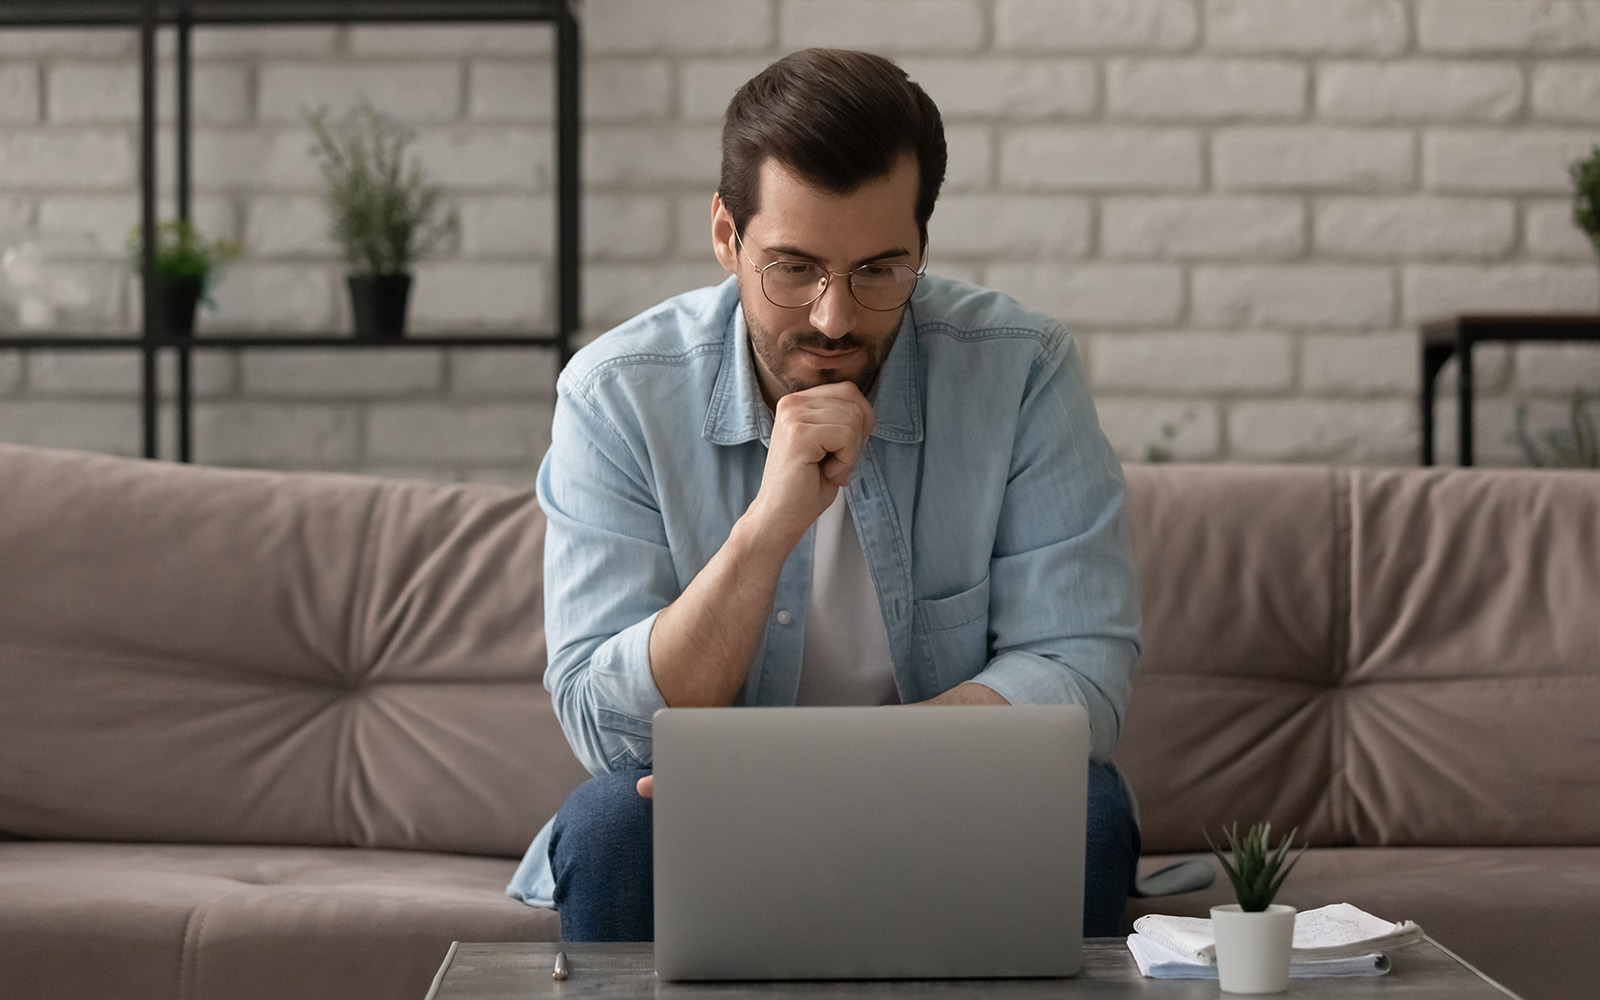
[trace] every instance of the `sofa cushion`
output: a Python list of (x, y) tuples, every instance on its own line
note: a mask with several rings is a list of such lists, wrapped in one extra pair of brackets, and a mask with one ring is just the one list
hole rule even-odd
[[(1297, 863), (1277, 899), (1303, 910), (1346, 901), (1387, 920), (1413, 919), (1435, 940), (1528, 1000), (1591, 1000), (1594, 994), (1590, 949), (1600, 930), (1600, 847), (1490, 848), (1382, 848), (1311, 849)], [(1217, 882), (1206, 890), (1175, 896), (1131, 900), (1125, 919), (1128, 931), (1136, 917), (1151, 912), (1207, 917), (1210, 906), (1234, 901), (1227, 880), (1219, 873)], [(1141, 860), (1140, 871), (1149, 871), (1178, 859), (1174, 856), (1150, 856)]]
[(1139, 800), (1145, 849), (1159, 851), (1203, 849), (1202, 826), (1214, 831), (1235, 817), (1290, 817), (1320, 843), (1337, 843), (1347, 839), (1330, 809), (1328, 790), (1335, 778), (1329, 749), (1334, 737), (1327, 699), (1336, 682), (1346, 617), (1335, 575), (1347, 563), (1341, 556), (1347, 512), (1338, 475), (1325, 467), (1127, 466), (1128, 510), (1140, 570), (1144, 649), (1118, 755)]
[(1593, 473), (1519, 470), (1354, 470), (1239, 467), (1130, 466), (1127, 471), (1130, 519), (1142, 578), (1145, 649), (1118, 754), (1138, 797), (1147, 850), (1202, 850), (1202, 831), (1266, 818), (1321, 845), (1600, 845), (1600, 566), (1600, 488)]
[(494, 941), (559, 940), (556, 913), (526, 906), (504, 895), (513, 860), (375, 850), (12, 842), (0, 847), (0, 967), (6, 970), (5, 994), (47, 1000), (84, 1000), (205, 997), (209, 1000), (280, 1000), (285, 997), (423, 997), (452, 940)]
[(1600, 477), (1585, 472), (1356, 470), (1352, 478), (1350, 648), (1337, 702), (1345, 825), (1356, 843), (1393, 845), (1600, 845)]
[(0, 830), (33, 838), (364, 846), (517, 855), (585, 774), (570, 753), (543, 688), (542, 571), (543, 517), (530, 491), (326, 475), (237, 471), (0, 446), (0, 481), (6, 490), (0, 541)]

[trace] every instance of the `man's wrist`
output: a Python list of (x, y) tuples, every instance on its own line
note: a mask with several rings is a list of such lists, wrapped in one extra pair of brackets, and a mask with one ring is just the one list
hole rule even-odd
[(803, 535), (788, 538), (792, 532), (773, 528), (763, 516), (757, 499), (735, 523), (725, 544), (741, 569), (759, 573), (764, 577), (770, 575), (774, 580)]
[(994, 706), (1010, 705), (1009, 700), (984, 684), (968, 681), (960, 684), (923, 704), (929, 705)]

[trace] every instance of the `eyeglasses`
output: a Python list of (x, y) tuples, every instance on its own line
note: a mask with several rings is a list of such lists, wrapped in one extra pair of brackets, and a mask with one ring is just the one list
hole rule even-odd
[(799, 308), (812, 304), (824, 294), (833, 276), (847, 277), (849, 290), (860, 306), (873, 311), (892, 311), (903, 306), (910, 300), (921, 277), (927, 272), (926, 255), (920, 269), (898, 263), (866, 263), (848, 272), (833, 272), (815, 263), (781, 259), (759, 267), (743, 247), (742, 236), (734, 226), (736, 241), (760, 279), (763, 294), (773, 304), (781, 308)]

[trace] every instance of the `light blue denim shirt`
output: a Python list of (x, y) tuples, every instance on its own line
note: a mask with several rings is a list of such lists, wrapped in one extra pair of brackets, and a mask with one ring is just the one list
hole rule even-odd
[[(930, 275), (920, 283), (871, 394), (877, 424), (853, 471), (847, 500), (887, 627), (898, 693), (903, 703), (929, 699), (969, 679), (990, 687), (1012, 703), (1077, 703), (1089, 711), (1094, 758), (1108, 759), (1116, 743), (1138, 656), (1139, 606), (1119, 462), (1099, 428), (1076, 347), (1061, 325), (996, 292)], [(561, 724), (579, 760), (594, 774), (652, 764), (651, 716), (665, 704), (651, 677), (647, 643), (657, 613), (677, 598), (723, 544), (760, 487), (774, 418), (760, 392), (734, 278), (673, 298), (599, 338), (576, 355), (561, 374), (550, 449), (540, 468), (536, 492), (546, 514), (545, 603), (549, 664), (544, 677)], [(738, 701), (751, 706), (792, 705), (796, 699), (812, 567), (813, 530), (785, 562), (765, 633)], [(507, 891), (526, 902), (550, 906), (549, 823), (536, 838)]]

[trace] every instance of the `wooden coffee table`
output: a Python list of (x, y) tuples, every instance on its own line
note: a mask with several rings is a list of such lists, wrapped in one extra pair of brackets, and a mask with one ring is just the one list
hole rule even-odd
[[(1140, 976), (1122, 938), (1098, 938), (1085, 941), (1083, 971), (1069, 979), (660, 983), (654, 975), (651, 944), (460, 943), (452, 946), (426, 1000), (521, 1000), (534, 997), (591, 998), (611, 1000), (668, 997), (681, 1000), (810, 997), (952, 1000), (957, 997), (1070, 998), (1074, 1000), (1105, 1000), (1109, 998), (1215, 999), (1222, 996), (1215, 981), (1146, 979)], [(1383, 977), (1293, 980), (1285, 997), (1351, 1000), (1501, 1000), (1514, 996), (1430, 940), (1394, 953), (1392, 971)], [(570, 978), (557, 983), (551, 976), (556, 952), (565, 950), (570, 964)]]

